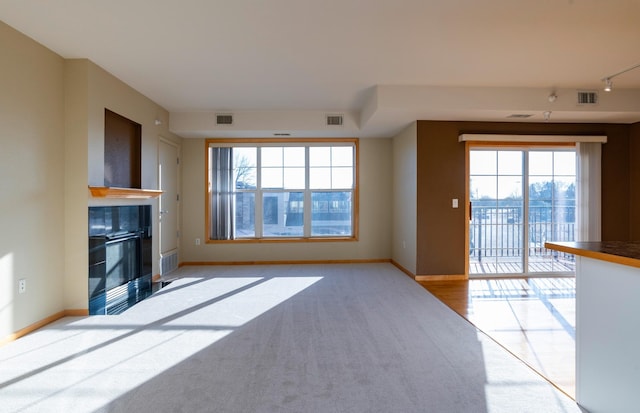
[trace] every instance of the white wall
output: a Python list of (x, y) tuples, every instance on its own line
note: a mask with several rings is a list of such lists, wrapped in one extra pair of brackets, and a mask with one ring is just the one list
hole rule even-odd
[[(0, 21), (0, 124), (0, 339), (33, 323), (62, 310), (65, 248), (64, 243), (65, 206), (64, 195), (64, 91), (63, 86), (64, 62), (61, 58)], [(26, 293), (18, 294), (18, 279), (27, 279)]]
[(417, 235), (416, 236), (417, 213), (417, 123), (414, 122), (393, 138), (393, 210), (392, 259), (396, 262), (415, 275), (416, 267)]
[[(201, 139), (185, 139), (183, 143), (182, 182), (183, 190), (183, 234), (181, 256), (182, 262), (227, 262), (315, 260), (348, 260), (389, 259), (391, 255), (391, 185), (392, 145), (390, 139), (360, 139), (359, 148), (360, 152), (359, 179), (360, 202), (359, 213), (360, 229), (358, 242), (318, 242), (235, 244), (227, 243), (205, 244), (205, 141)], [(195, 238), (200, 238), (202, 242), (200, 246), (195, 245)]]

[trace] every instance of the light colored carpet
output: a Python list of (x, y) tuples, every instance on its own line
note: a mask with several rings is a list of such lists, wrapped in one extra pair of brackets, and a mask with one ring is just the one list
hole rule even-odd
[(66, 318), (0, 348), (0, 412), (460, 412), (580, 412), (575, 403), (390, 264), (186, 267), (173, 274), (178, 278), (162, 291), (119, 315)]

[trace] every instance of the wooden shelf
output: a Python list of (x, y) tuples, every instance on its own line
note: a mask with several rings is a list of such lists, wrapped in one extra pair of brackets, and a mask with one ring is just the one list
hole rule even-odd
[(89, 186), (89, 190), (93, 198), (116, 198), (139, 199), (145, 199), (156, 198), (162, 195), (163, 191), (158, 190), (127, 188), (105, 187), (97, 187)]

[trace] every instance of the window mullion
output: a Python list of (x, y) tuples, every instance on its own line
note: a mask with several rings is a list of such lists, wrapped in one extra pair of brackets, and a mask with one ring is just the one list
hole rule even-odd
[(529, 268), (529, 254), (530, 250), (529, 239), (530, 228), (529, 217), (530, 206), (529, 181), (529, 160), (530, 150), (526, 148), (523, 152), (524, 159), (523, 166), (522, 192), (523, 192), (523, 214), (522, 220), (523, 224), (522, 253), (523, 258), (522, 262), (523, 268), (523, 273), (527, 274), (530, 273)]
[(263, 202), (262, 179), (262, 152), (261, 147), (258, 146), (257, 150), (256, 161), (256, 183), (254, 220), (255, 230), (255, 238), (263, 238)]
[(304, 224), (303, 231), (304, 237), (307, 238), (311, 236), (312, 210), (312, 206), (310, 184), (310, 149), (308, 145), (305, 148), (305, 186), (304, 190), (303, 213), (303, 220)]

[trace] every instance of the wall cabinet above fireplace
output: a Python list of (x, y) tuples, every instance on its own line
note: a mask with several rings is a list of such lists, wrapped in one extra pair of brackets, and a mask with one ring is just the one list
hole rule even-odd
[(135, 122), (105, 108), (104, 147), (104, 187), (133, 188), (142, 189), (141, 180), (142, 126)]

